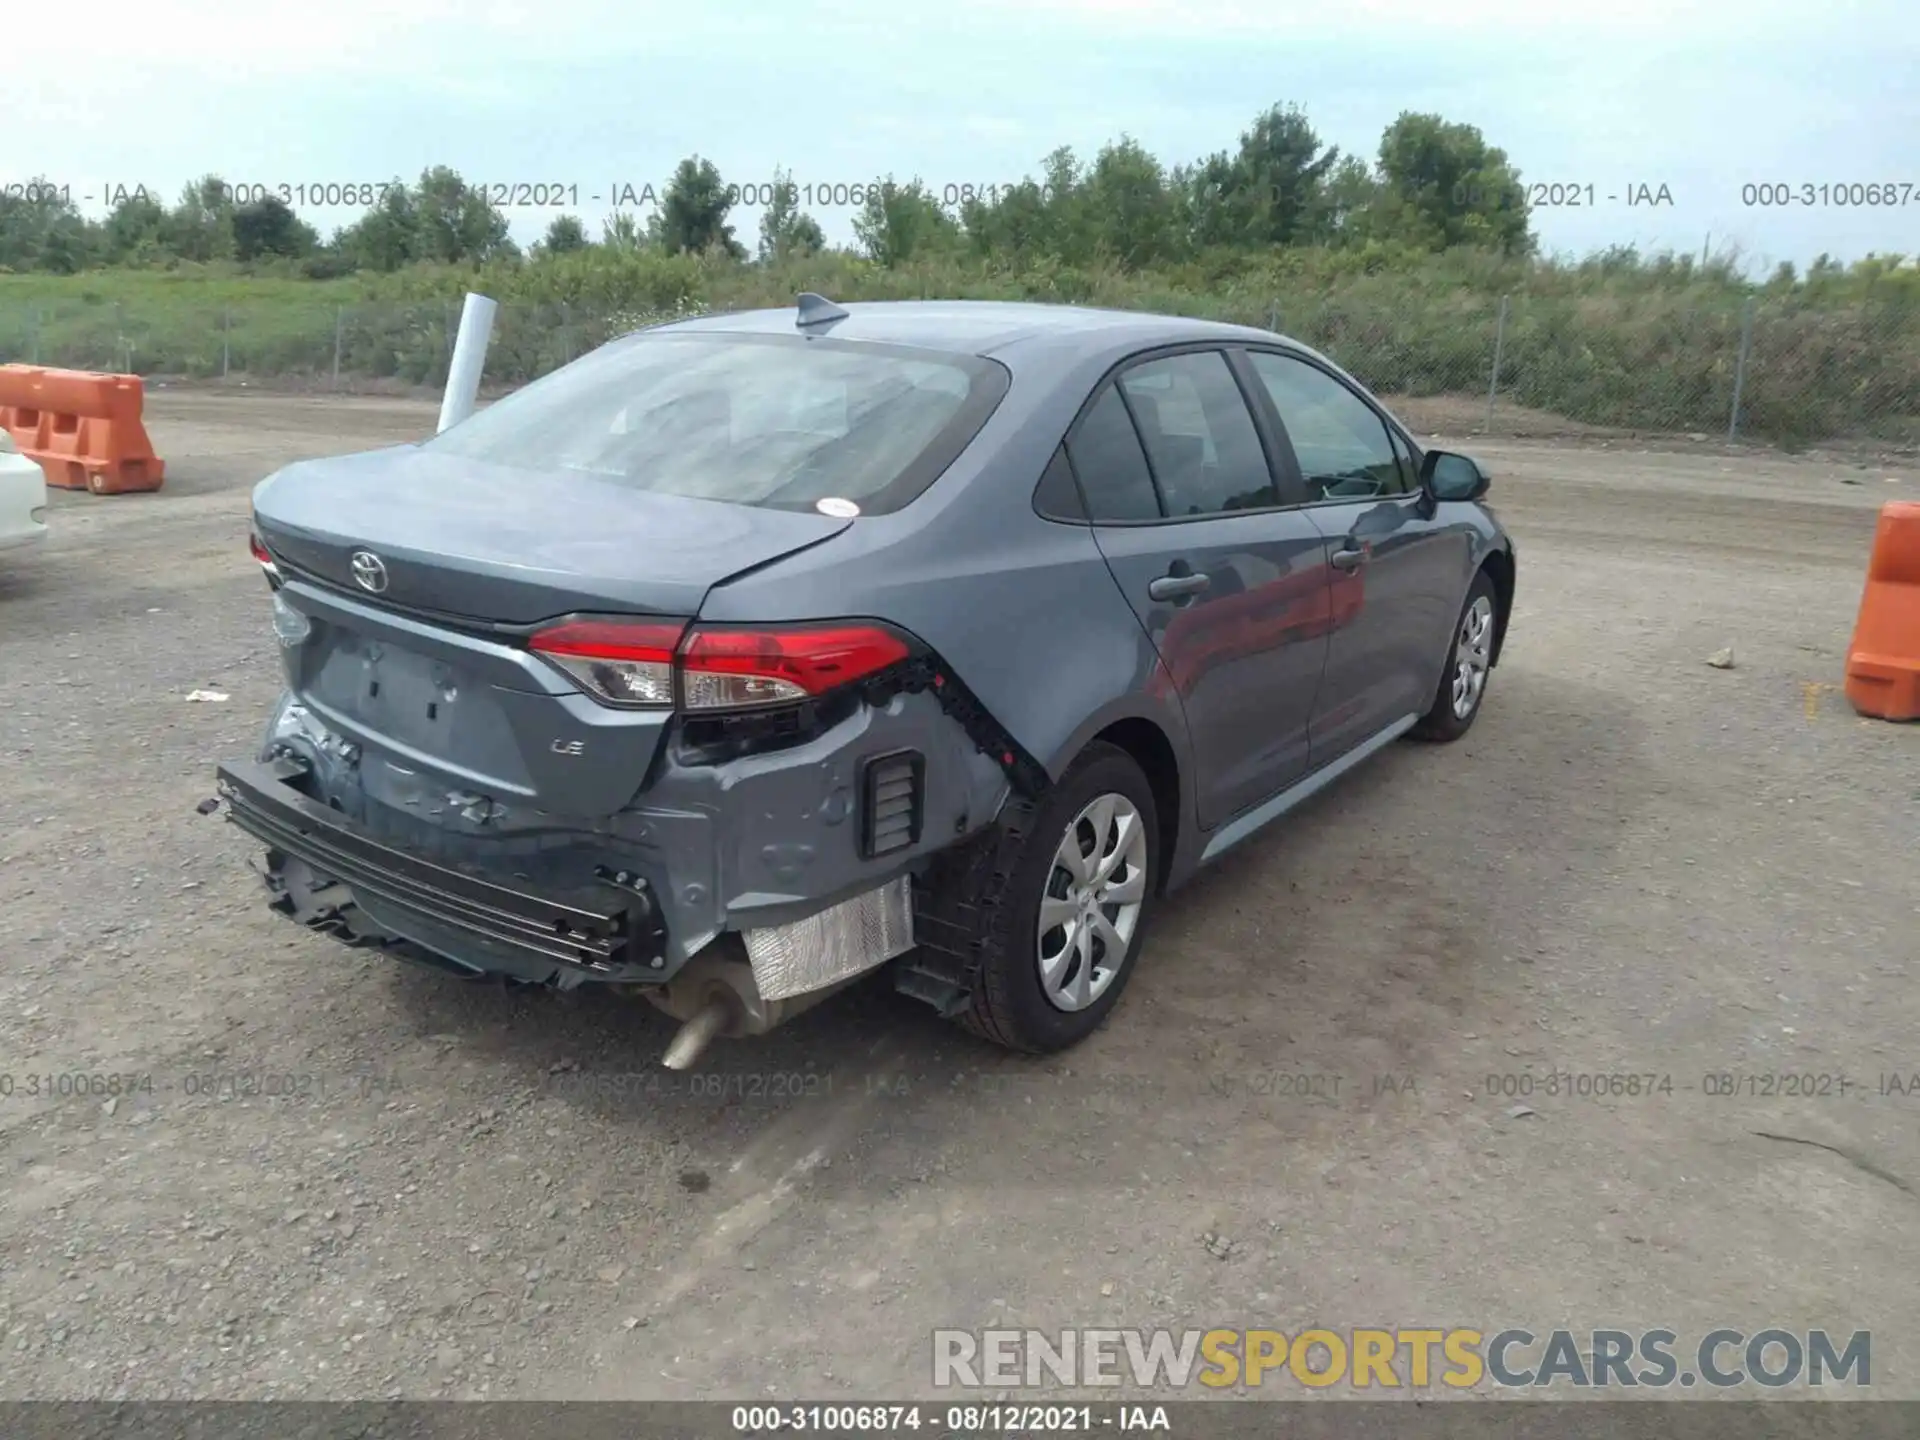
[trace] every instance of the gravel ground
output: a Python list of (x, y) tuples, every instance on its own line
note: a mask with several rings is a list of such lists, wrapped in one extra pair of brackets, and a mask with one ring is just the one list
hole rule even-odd
[[(1006, 1057), (874, 986), (839, 997), (762, 1041), (718, 1045), (691, 1077), (656, 1068), (671, 1025), (642, 1004), (471, 988), (308, 936), (265, 911), (242, 835), (197, 813), (217, 758), (249, 754), (278, 683), (264, 587), (244, 547), (248, 487), (281, 462), (420, 436), (434, 409), (414, 401), (156, 393), (148, 415), (171, 478), (157, 497), (58, 496), (42, 552), (0, 557), (0, 907), (6, 934), (0, 1003), (0, 1398), (931, 1396), (930, 1331), (939, 1326), (1526, 1326), (1872, 1330), (1875, 1394), (1920, 1398), (1920, 1101), (1911, 972), (1919, 933), (1920, 730), (1857, 719), (1836, 690), (1878, 503), (1920, 494), (1920, 473), (1728, 451), (1484, 444), (1521, 561), (1514, 632), (1477, 730), (1457, 747), (1395, 746), (1163, 906), (1143, 967), (1112, 1025), (1076, 1052), (1040, 1062)], [(1637, 1096), (1546, 1095), (1549, 1072), (1670, 1076), (1670, 1090)], [(1846, 1076), (1846, 1094), (1767, 1094), (1774, 1073)]]

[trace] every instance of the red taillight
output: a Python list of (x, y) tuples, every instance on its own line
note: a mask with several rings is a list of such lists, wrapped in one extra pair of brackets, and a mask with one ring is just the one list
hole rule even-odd
[(877, 672), (910, 657), (911, 647), (897, 631), (875, 624), (829, 624), (788, 627), (701, 627), (688, 631), (682, 621), (570, 621), (535, 634), (528, 644), (601, 699), (620, 705), (667, 707), (676, 703), (675, 673), (678, 669), (678, 703), (693, 711), (733, 710), (807, 700)]
[(673, 674), (675, 649), (685, 628), (685, 621), (570, 621), (535, 634), (529, 642), (530, 649), (547, 657), (591, 693), (613, 704), (669, 708), (674, 702)]
[(572, 621), (535, 634), (529, 644), (542, 654), (646, 663), (670, 663), (685, 627), (685, 621), (631, 622)]
[(257, 531), (249, 531), (249, 549), (254, 559), (258, 562), (269, 577), (277, 576), (278, 570), (274, 558)]
[(899, 634), (878, 625), (840, 624), (786, 628), (695, 628), (682, 648), (684, 703), (689, 710), (732, 709), (809, 699), (893, 665), (909, 657), (909, 647)]

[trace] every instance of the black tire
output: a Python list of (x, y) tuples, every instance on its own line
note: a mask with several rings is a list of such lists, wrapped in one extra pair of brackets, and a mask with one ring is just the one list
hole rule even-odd
[[(994, 902), (981, 907), (980, 963), (967, 1008), (954, 1017), (967, 1029), (1005, 1048), (1030, 1053), (1051, 1053), (1071, 1047), (1095, 1031), (1115, 1007), (1136, 965), (1155, 903), (1160, 860), (1160, 836), (1152, 789), (1136, 760), (1117, 747), (1098, 742), (1088, 748), (1056, 785), (1049, 789), (1031, 813)], [(1082, 1009), (1064, 1010), (1049, 999), (1042, 985), (1039, 964), (1039, 907), (1047, 887), (1056, 881), (1054, 860), (1068, 830), (1095, 799), (1110, 794), (1122, 795), (1138, 812), (1144, 833), (1143, 896), (1125, 952), (1103, 991)]]
[[(1458, 740), (1470, 730), (1484, 702), (1487, 684), (1490, 679), (1492, 647), (1497, 630), (1498, 598), (1493, 583), (1484, 570), (1476, 575), (1450, 634), (1447, 654), (1431, 706), (1410, 732), (1415, 739), (1443, 743)], [(1456, 682), (1467, 632), (1468, 618), (1482, 604), (1488, 621), (1485, 640), (1486, 663), (1478, 690), (1473, 693), (1470, 706), (1462, 716), (1456, 708)]]

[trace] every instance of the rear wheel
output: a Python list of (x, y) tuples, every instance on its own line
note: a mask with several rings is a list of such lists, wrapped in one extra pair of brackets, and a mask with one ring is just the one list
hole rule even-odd
[(968, 1008), (957, 1017), (968, 1029), (1008, 1048), (1041, 1054), (1070, 1047), (1096, 1030), (1120, 999), (1141, 946), (1157, 873), (1159, 834), (1151, 787), (1135, 760), (1117, 747), (1096, 743), (1039, 803), (1007, 873), (1001, 901), (987, 908), (980, 964)]
[(1448, 654), (1432, 705), (1411, 732), (1417, 738), (1444, 742), (1459, 739), (1471, 727), (1479, 711), (1491, 669), (1497, 619), (1495, 591), (1491, 580), (1483, 570), (1475, 577), (1454, 630)]

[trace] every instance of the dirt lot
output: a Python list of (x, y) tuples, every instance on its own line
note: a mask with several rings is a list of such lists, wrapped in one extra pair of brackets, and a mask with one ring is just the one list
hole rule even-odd
[[(0, 1396), (17, 1397), (865, 1397), (931, 1394), (930, 1330), (988, 1325), (1641, 1327), (1872, 1330), (1875, 1392), (1920, 1398), (1920, 1095), (1884, 1094), (1882, 1077), (1920, 1073), (1920, 998), (1909, 988), (1920, 927), (1920, 729), (1858, 720), (1835, 691), (1877, 505), (1920, 494), (1920, 473), (1746, 456), (1488, 444), (1497, 504), (1519, 544), (1520, 597), (1510, 646), (1474, 735), (1456, 748), (1394, 747), (1163, 907), (1142, 971), (1109, 1028), (1065, 1058), (1009, 1059), (879, 988), (844, 995), (764, 1041), (717, 1046), (693, 1078), (656, 1068), (671, 1026), (645, 1006), (470, 988), (301, 934), (263, 908), (242, 835), (197, 813), (217, 757), (249, 754), (278, 683), (264, 587), (243, 543), (249, 485), (284, 461), (420, 436), (434, 411), (415, 402), (157, 394), (149, 415), (172, 478), (155, 498), (58, 497), (42, 553), (0, 557), (0, 906), (6, 940), (0, 983)], [(1670, 1076), (1668, 1094), (1547, 1096), (1549, 1072)], [(1742, 1078), (1784, 1073), (1847, 1076), (1847, 1092), (1783, 1099)], [(56, 1092), (104, 1073), (141, 1078), (115, 1101)], [(234, 1093), (211, 1076), (290, 1082), (297, 1096)], [(1732, 643), (1735, 669), (1702, 663)]]

